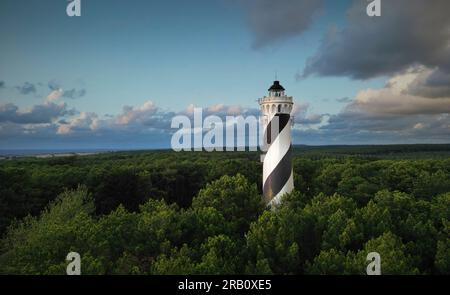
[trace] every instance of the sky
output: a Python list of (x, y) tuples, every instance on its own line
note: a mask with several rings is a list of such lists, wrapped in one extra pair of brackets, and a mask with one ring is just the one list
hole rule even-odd
[(0, 149), (133, 149), (169, 147), (174, 129), (170, 128), (171, 119), (178, 114), (189, 114), (194, 106), (204, 108), (204, 113), (222, 116), (258, 114), (257, 98), (264, 96), (276, 77), (295, 100), (293, 136), (294, 144), (320, 145), (345, 144), (450, 143), (450, 19), (447, 14), (450, 9), (450, 2), (446, 0), (382, 0), (382, 14), (378, 17), (369, 17), (366, 12), (367, 0), (328, 1), (324, 0), (197, 0), (193, 1), (171, 0), (81, 0), (81, 17), (69, 17), (66, 13), (67, 0), (1, 0), (0, 6)]

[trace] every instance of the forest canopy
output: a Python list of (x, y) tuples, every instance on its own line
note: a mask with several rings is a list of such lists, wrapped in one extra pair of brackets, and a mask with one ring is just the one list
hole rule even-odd
[(311, 150), (297, 148), (294, 159), (295, 192), (285, 196), (281, 205), (275, 211), (265, 208), (261, 196), (261, 166), (256, 153), (176, 153), (167, 151), (107, 153), (91, 156), (41, 159), (27, 158), (0, 161), (0, 230), (3, 236), (0, 243), (0, 274), (66, 274), (66, 254), (72, 251), (80, 253), (82, 261), (82, 274), (365, 274), (367, 264), (366, 257), (369, 252), (380, 252), (382, 274), (450, 274), (450, 156), (446, 153), (421, 149), (400, 153), (394, 146), (390, 151), (383, 147), (362, 147), (358, 150), (337, 148)]

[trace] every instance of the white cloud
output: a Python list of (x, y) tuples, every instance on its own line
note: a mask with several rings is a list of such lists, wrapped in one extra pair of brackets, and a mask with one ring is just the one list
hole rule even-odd
[(64, 93), (65, 92), (61, 89), (55, 89), (57, 90), (53, 90), (47, 97), (47, 101), (49, 102), (53, 102), (59, 99)]
[(404, 73), (396, 75), (389, 80), (385, 87), (378, 89), (367, 89), (360, 91), (352, 101), (345, 106), (341, 112), (335, 115), (331, 115), (326, 125), (322, 126), (316, 134), (307, 134), (311, 136), (320, 135), (322, 140), (329, 138), (330, 142), (345, 142), (349, 144), (374, 143), (414, 143), (418, 142), (433, 143), (441, 143), (448, 142), (450, 138), (450, 97), (436, 98), (431, 98), (415, 95), (410, 92), (411, 86), (426, 74), (431, 73), (429, 69), (423, 67), (419, 68), (415, 67), (408, 70)]
[(157, 113), (158, 109), (155, 104), (151, 101), (147, 101), (141, 106), (136, 108), (129, 106), (124, 106), (121, 114), (117, 117), (116, 122), (121, 125), (127, 125), (133, 123), (144, 123), (150, 121), (155, 114)]
[(57, 130), (57, 134), (63, 135), (71, 133), (75, 131), (87, 131), (85, 130), (92, 131), (98, 129), (98, 115), (94, 113), (86, 112), (81, 112), (79, 115), (69, 120), (68, 124), (60, 124)]
[(385, 87), (380, 89), (368, 89), (360, 91), (352, 102), (348, 104), (344, 110), (347, 113), (372, 115), (381, 116), (431, 114), (435, 114), (450, 113), (450, 97), (434, 98), (433, 99), (415, 95), (410, 93), (411, 86), (416, 84), (418, 79), (422, 79), (423, 75), (429, 73), (428, 69), (423, 68), (419, 70), (412, 69), (403, 74), (397, 75), (390, 79)]

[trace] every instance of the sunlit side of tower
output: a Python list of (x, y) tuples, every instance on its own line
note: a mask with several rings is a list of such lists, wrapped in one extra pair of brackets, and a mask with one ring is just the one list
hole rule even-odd
[(261, 157), (263, 164), (263, 193), (266, 204), (270, 206), (278, 205), (283, 195), (292, 191), (294, 187), (293, 177), (292, 160), (291, 128), (292, 122), (291, 114), (293, 107), (293, 98), (285, 95), (285, 90), (279, 81), (274, 81), (273, 85), (268, 89), (269, 94), (259, 100), (264, 129), (266, 144), (266, 151)]

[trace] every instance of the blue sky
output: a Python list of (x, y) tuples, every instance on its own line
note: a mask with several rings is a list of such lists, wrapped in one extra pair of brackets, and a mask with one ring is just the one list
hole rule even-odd
[[(377, 40), (383, 36), (389, 39), (399, 37), (385, 27), (394, 19), (406, 21), (420, 11), (425, 2), (416, 0), (409, 11), (401, 11), (400, 6), (384, 7), (385, 15), (374, 21), (365, 14), (365, 1), (337, 1), (279, 0), (274, 6), (273, 1), (212, 0), (200, 1), (82, 0), (82, 17), (66, 16), (66, 0), (1, 0), (0, 5), (0, 132), (0, 148), (78, 148), (83, 147), (148, 148), (165, 146), (170, 139), (170, 131), (164, 132), (167, 119), (171, 114), (182, 112), (190, 105), (209, 107), (217, 105), (242, 107), (243, 112), (258, 108), (255, 100), (265, 94), (276, 73), (289, 94), (295, 97), (300, 117), (294, 137), (294, 143), (308, 144), (448, 142), (448, 95), (444, 86), (427, 83), (434, 76), (447, 78), (447, 72), (445, 40), (448, 36), (443, 28), (442, 42), (436, 44), (428, 38), (413, 36), (411, 43), (429, 51), (442, 43), (444, 50), (440, 59), (431, 58), (428, 53), (406, 48), (391, 49), (395, 44)], [(420, 89), (401, 98), (389, 82), (394, 79), (408, 82)], [(367, 43), (363, 35), (355, 26), (365, 28), (374, 37)], [(399, 25), (391, 29), (399, 34), (414, 34)], [(448, 21), (438, 16), (436, 26), (448, 28)], [(435, 130), (438, 124), (441, 132), (427, 136), (424, 128)], [(399, 111), (380, 113), (380, 105)], [(438, 89), (439, 97), (431, 97), (423, 91), (434, 92)], [(413, 110), (403, 110), (415, 102), (418, 107)], [(127, 116), (133, 119), (121, 124), (116, 123)], [(420, 112), (424, 105), (430, 105), (431, 111)], [(433, 17), (441, 9), (433, 8), (429, 12)], [(368, 128), (355, 130), (355, 122)], [(426, 23), (423, 27), (432, 31), (434, 25)], [(431, 42), (429, 50), (422, 42)], [(368, 94), (370, 88), (379, 92)], [(393, 123), (396, 130), (388, 130)]]

